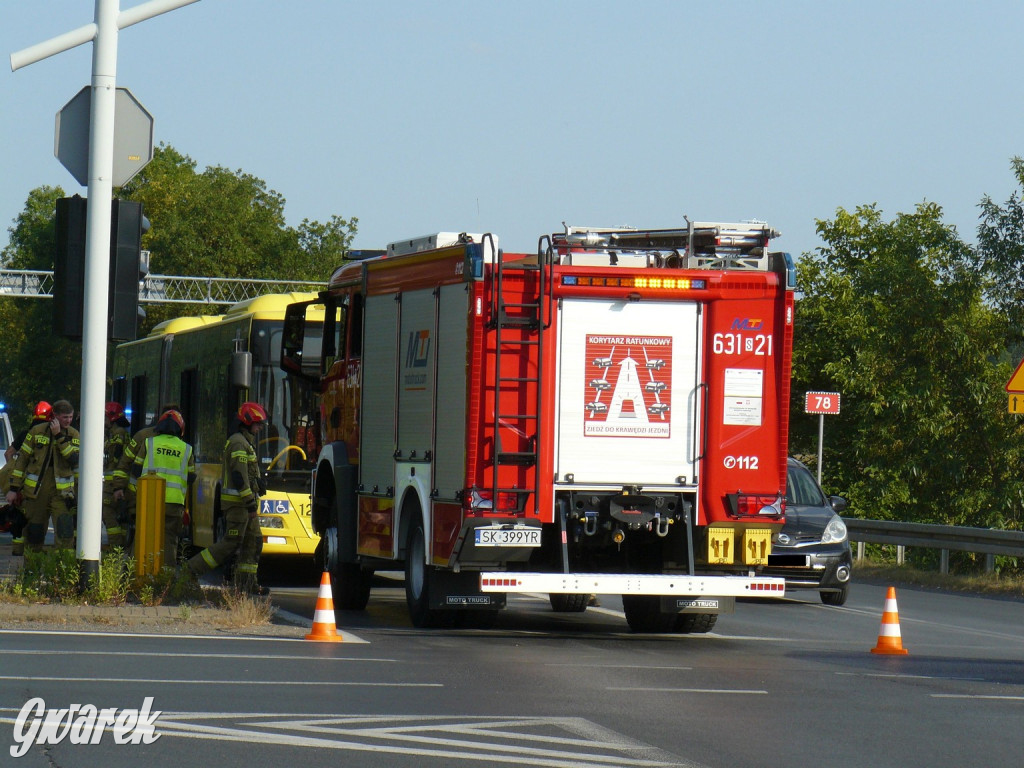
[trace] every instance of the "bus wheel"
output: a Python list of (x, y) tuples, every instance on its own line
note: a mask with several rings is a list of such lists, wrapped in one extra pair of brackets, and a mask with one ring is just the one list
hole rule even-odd
[(454, 621), (454, 615), (450, 616), (444, 611), (430, 608), (430, 594), (433, 580), (431, 571), (426, 564), (426, 545), (422, 521), (418, 519), (409, 529), (405, 555), (405, 587), (408, 609), (413, 625), (422, 628), (436, 627), (444, 624), (447, 617)]

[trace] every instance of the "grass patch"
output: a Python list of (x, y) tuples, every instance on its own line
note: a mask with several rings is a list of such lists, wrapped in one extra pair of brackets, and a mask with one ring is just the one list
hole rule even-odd
[(137, 574), (133, 557), (118, 547), (102, 553), (98, 573), (90, 575), (87, 585), (82, 589), (80, 565), (73, 550), (50, 550), (26, 552), (22, 566), (0, 581), (0, 603), (123, 606), (179, 606), (180, 620), (187, 621), (193, 618), (195, 608), (211, 608), (223, 610), (220, 625), (237, 628), (269, 624), (274, 612), (269, 599), (251, 596), (233, 589), (204, 588), (184, 569), (165, 567), (155, 574)]
[(861, 561), (855, 561), (853, 570), (855, 579), (884, 582), (935, 589), (1003, 597), (1024, 598), (1024, 577), (1016, 574), (986, 573), (964, 574), (943, 574), (939, 571), (916, 568), (912, 565), (899, 565), (865, 559)]

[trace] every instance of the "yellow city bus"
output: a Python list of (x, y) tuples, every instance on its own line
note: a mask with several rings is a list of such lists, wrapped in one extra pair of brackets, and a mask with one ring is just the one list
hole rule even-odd
[(157, 325), (147, 337), (118, 345), (113, 355), (111, 399), (124, 403), (133, 433), (154, 421), (163, 406), (175, 403), (183, 413), (186, 427), (185, 440), (193, 446), (198, 477), (188, 502), (192, 546), (206, 547), (225, 536), (225, 522), (220, 506), (222, 452), (229, 434), (237, 428), (235, 417), (239, 404), (250, 399), (266, 407), (269, 423), (258, 434), (257, 456), (268, 489), (258, 512), (266, 555), (313, 555), (319, 541), (311, 526), (310, 478), (315, 460), (315, 431), (319, 428), (314, 393), (308, 380), (286, 376), (279, 366), (284, 310), (289, 304), (315, 298), (315, 294), (291, 293), (261, 296), (234, 304), (222, 315), (175, 318)]

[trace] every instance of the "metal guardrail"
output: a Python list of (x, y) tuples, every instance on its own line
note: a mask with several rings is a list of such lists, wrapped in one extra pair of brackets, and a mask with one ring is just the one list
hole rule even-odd
[[(323, 289), (325, 282), (225, 278), (194, 276), (174, 276), (149, 274), (140, 282), (139, 301), (143, 303), (180, 303), (228, 305), (269, 293), (304, 292), (315, 292)], [(52, 298), (53, 286), (53, 272), (46, 270), (20, 270), (0, 269), (0, 297), (23, 298)]]
[[(948, 573), (949, 551), (953, 550), (980, 553), (989, 555), (985, 570), (992, 570), (992, 556), (997, 555), (1024, 557), (1024, 531), (1015, 531), (956, 526), (844, 518), (851, 542), (888, 544), (900, 547), (921, 547), (941, 550), (940, 572)], [(863, 546), (858, 546), (858, 560), (863, 559)], [(902, 563), (902, 550), (897, 560)]]

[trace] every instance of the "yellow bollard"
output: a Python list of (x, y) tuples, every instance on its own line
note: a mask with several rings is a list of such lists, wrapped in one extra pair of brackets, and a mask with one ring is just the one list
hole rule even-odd
[(148, 473), (139, 478), (136, 489), (136, 525), (134, 547), (136, 575), (157, 575), (162, 567), (165, 532), (165, 498), (166, 480), (155, 473)]

